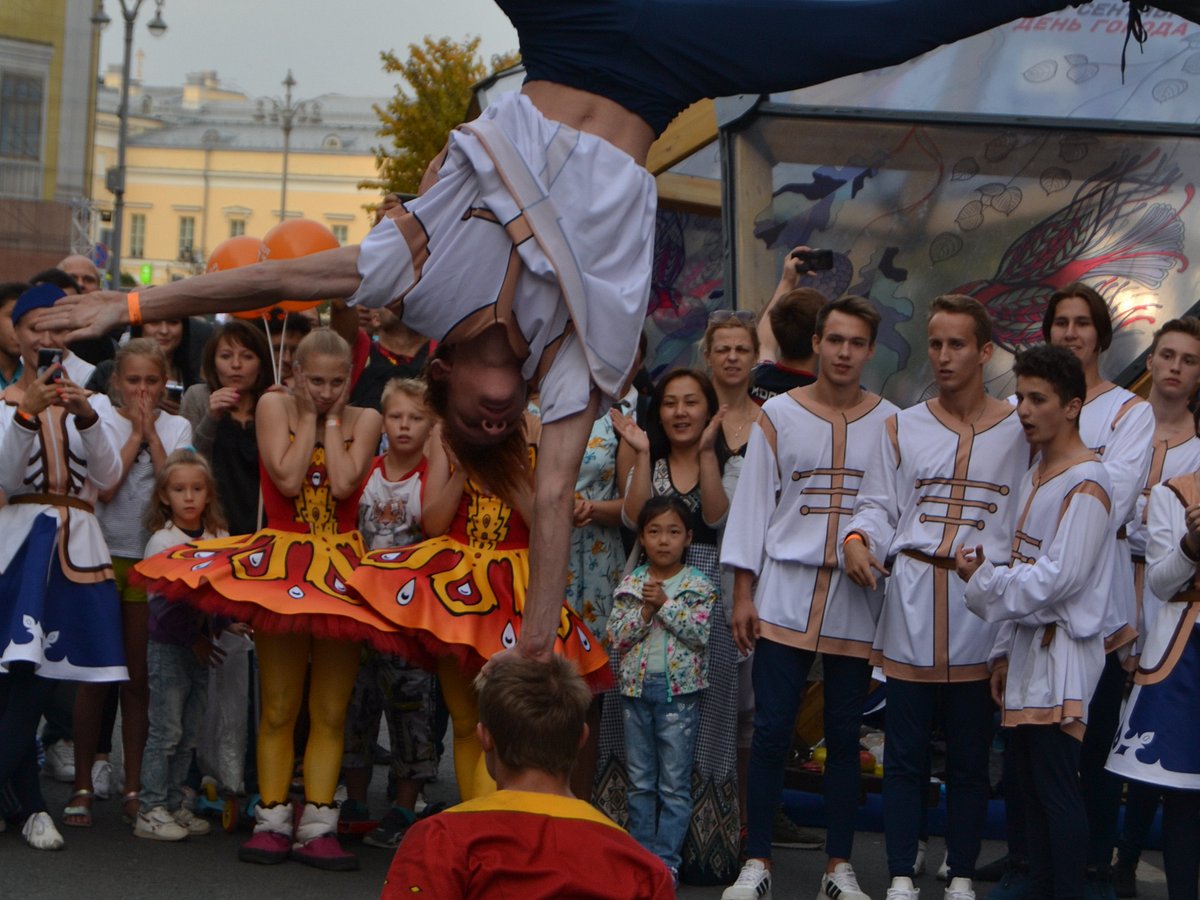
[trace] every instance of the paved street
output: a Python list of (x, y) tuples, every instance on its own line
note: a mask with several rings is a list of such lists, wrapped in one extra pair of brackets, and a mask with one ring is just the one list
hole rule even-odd
[[(61, 854), (30, 851), (15, 828), (0, 835), (0, 900), (220, 900), (224, 898), (254, 898), (258, 900), (333, 900), (378, 897), (392, 853), (360, 844), (355, 846), (363, 867), (356, 873), (325, 873), (291, 862), (269, 868), (237, 862), (236, 846), (248, 836), (244, 831), (229, 836), (217, 828), (214, 833), (173, 845), (138, 839), (121, 822), (116, 800), (96, 804), (95, 825), (90, 829), (61, 828), (68, 846)], [(816, 896), (824, 857), (817, 851), (779, 850), (777, 860), (775, 899)], [(882, 835), (870, 833), (858, 836), (854, 861), (862, 886), (875, 900), (882, 898), (888, 885)], [(1159, 853), (1149, 852), (1139, 871), (1141, 900), (1166, 900)], [(449, 753), (444, 757), (441, 779), (428, 790), (431, 802), (456, 800)], [(69, 787), (43, 778), (43, 787), (57, 823), (69, 794)], [(683, 887), (678, 895), (685, 900), (718, 900), (722, 887)], [(371, 801), (373, 812), (383, 811), (384, 768), (376, 768)], [(918, 882), (925, 900), (940, 900), (942, 885), (929, 875)], [(943, 858), (944, 845), (935, 837), (928, 856), (932, 871)], [(1001, 846), (989, 841), (980, 858), (987, 862), (1002, 852)], [(979, 898), (983, 900), (988, 885), (980, 885)]]

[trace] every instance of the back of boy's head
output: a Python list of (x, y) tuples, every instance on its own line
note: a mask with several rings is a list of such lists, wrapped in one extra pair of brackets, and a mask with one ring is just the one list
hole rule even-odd
[(492, 672), (477, 679), (479, 720), (492, 736), (498, 760), (509, 770), (540, 770), (564, 777), (569, 776), (575, 762), (592, 697), (589, 689), (572, 662), (556, 654), (547, 662), (516, 657), (494, 667)]
[(1087, 387), (1085, 375), (1079, 359), (1065, 347), (1043, 344), (1028, 348), (1017, 355), (1012, 371), (1017, 377), (1040, 378), (1050, 384), (1064, 406), (1075, 398), (1086, 400)]
[(815, 289), (808, 287), (798, 287), (781, 297), (769, 311), (768, 318), (781, 358), (795, 360), (808, 359), (813, 353), (812, 340), (815, 332), (818, 314), (827, 301), (825, 296)]

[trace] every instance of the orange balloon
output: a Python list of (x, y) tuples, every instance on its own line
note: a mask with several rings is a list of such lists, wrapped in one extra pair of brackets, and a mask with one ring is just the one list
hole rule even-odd
[[(338, 248), (340, 244), (329, 228), (315, 221), (306, 219), (292, 219), (281, 222), (268, 231), (262, 242), (266, 249), (266, 258), (277, 259), (292, 259)], [(319, 305), (322, 300), (294, 301), (289, 300), (274, 304), (288, 312), (299, 312)]]
[[(268, 250), (264, 242), (257, 238), (247, 235), (242, 235), (229, 238), (219, 244), (210, 255), (206, 270), (208, 273), (236, 268), (257, 263), (266, 258)], [(265, 307), (257, 309), (240, 311), (233, 314), (237, 318), (249, 320), (257, 320), (272, 307)]]
[(246, 234), (226, 239), (217, 246), (209, 257), (206, 272), (211, 272), (230, 269), (256, 263), (267, 257), (267, 246), (259, 239)]

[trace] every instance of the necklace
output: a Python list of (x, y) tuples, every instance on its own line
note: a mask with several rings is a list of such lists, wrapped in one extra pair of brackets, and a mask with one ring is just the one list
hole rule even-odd
[(743, 433), (752, 422), (756, 420), (757, 416), (757, 410), (755, 409), (748, 415), (742, 416), (742, 421), (740, 425), (734, 426), (733, 417), (727, 414), (724, 424), (728, 425), (731, 430), (731, 439), (727, 441), (731, 448), (735, 448), (741, 445), (740, 439)]

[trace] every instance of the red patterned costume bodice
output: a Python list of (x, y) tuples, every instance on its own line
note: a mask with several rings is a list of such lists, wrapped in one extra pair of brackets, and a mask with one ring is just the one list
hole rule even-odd
[(339, 500), (334, 497), (330, 487), (324, 446), (318, 442), (314, 447), (300, 492), (296, 497), (286, 497), (278, 489), (260, 463), (260, 480), (268, 529), (318, 535), (330, 535), (355, 531), (357, 524), (358, 507), (362, 486), (352, 494)]
[(530, 534), (524, 519), (510, 506), (497, 497), (484, 494), (472, 481), (468, 481), (454, 519), (448, 531), (448, 536), (472, 548), (495, 550), (528, 550)]

